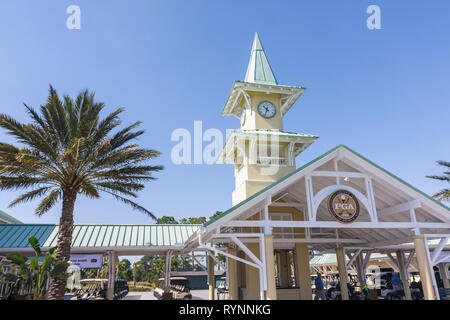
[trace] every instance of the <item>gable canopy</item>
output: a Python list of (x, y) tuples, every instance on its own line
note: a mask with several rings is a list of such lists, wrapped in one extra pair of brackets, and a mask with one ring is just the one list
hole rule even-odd
[[(430, 239), (450, 236), (450, 209), (344, 145), (340, 145), (300, 168), (206, 223), (201, 236), (202, 241), (224, 241), (216, 235), (238, 230), (245, 227), (259, 228), (261, 233), (266, 228), (289, 228), (302, 231), (298, 233), (303, 239), (292, 238), (288, 239), (274, 235), (274, 247), (289, 248), (296, 242), (308, 242), (312, 249), (323, 252), (334, 249), (337, 243), (342, 243), (347, 249), (369, 249), (374, 248), (392, 250), (399, 248), (406, 248), (411, 241), (413, 232), (426, 235)], [(328, 211), (326, 200), (331, 193), (342, 188), (354, 194), (360, 203), (360, 215), (353, 223), (341, 223), (334, 219)], [(273, 221), (266, 212), (269, 207), (275, 208), (284, 207), (296, 208), (305, 214), (305, 221)], [(196, 242), (195, 237), (201, 231), (197, 231), (190, 239), (192, 243)]]

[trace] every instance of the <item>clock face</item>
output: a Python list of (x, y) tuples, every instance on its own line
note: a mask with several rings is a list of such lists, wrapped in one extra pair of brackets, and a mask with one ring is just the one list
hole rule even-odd
[(272, 118), (276, 113), (276, 109), (274, 105), (271, 102), (267, 101), (263, 101), (258, 105), (257, 110), (260, 115), (265, 118)]

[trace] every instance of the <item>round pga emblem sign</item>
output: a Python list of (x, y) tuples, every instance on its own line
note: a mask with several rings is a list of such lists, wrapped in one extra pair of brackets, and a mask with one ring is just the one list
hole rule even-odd
[(358, 200), (351, 192), (344, 190), (338, 190), (331, 194), (328, 199), (328, 209), (330, 213), (334, 218), (340, 222), (346, 223), (353, 222), (358, 217), (360, 209)]

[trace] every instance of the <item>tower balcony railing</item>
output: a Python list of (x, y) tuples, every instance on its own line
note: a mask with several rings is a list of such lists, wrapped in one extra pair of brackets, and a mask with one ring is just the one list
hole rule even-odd
[(256, 162), (259, 165), (286, 165), (286, 158), (284, 157), (263, 156), (262, 156), (258, 156)]

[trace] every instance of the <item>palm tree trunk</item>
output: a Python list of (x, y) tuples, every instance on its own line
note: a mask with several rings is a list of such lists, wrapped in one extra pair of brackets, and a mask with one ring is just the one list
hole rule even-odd
[[(68, 262), (70, 259), (70, 253), (72, 240), (73, 226), (73, 214), (76, 197), (76, 193), (71, 190), (63, 190), (63, 197), (62, 214), (60, 219), (57, 242), (58, 249), (55, 255), (55, 259), (58, 261), (64, 261)], [(66, 286), (66, 278), (59, 279), (52, 279), (49, 290), (48, 299), (51, 300), (63, 300)]]

